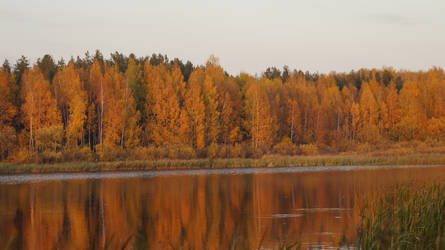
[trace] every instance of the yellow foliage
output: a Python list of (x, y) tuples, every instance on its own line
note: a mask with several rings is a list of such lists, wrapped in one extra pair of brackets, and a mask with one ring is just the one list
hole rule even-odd
[(23, 77), (22, 97), (24, 102), (21, 108), (22, 114), (24, 118), (24, 125), (30, 135), (29, 138), (29, 145), (32, 150), (35, 143), (35, 134), (39, 129), (54, 126), (60, 126), (61, 124), (60, 115), (57, 109), (55, 100), (52, 96), (49, 86), (49, 82), (45, 79), (37, 66), (34, 66), (34, 68), (26, 72)]
[(147, 85), (147, 103), (146, 108), (148, 123), (146, 129), (146, 133), (149, 133), (150, 140), (157, 145), (165, 145), (182, 143), (179, 134), (181, 126), (181, 112), (179, 98), (177, 90), (177, 79), (173, 78), (165, 65), (162, 64), (155, 67), (153, 67), (146, 65), (144, 74)]
[(6, 159), (9, 155), (15, 151), (17, 144), (16, 132), (14, 128), (11, 126), (3, 124), (0, 123), (0, 160)]
[(11, 123), (14, 116), (16, 115), (17, 111), (10, 99), (11, 99), (11, 91), (8, 86), (9, 81), (9, 77), (7, 73), (0, 68), (0, 119), (0, 123), (6, 124), (10, 124)]
[(36, 148), (38, 152), (45, 152), (43, 151), (53, 152), (60, 151), (62, 147), (63, 139), (63, 127), (61, 126), (50, 126), (52, 127), (48, 127), (40, 128), (40, 129), (36, 131)]
[(58, 65), (53, 79), (45, 69), (45, 77), (38, 66), (20, 69), (0, 68), (0, 160), (11, 159), (21, 162), (49, 162), (83, 160), (156, 159), (168, 158), (187, 159), (198, 157), (220, 158), (235, 157), (260, 157), (265, 154), (293, 155), (299, 153), (310, 155), (322, 152), (336, 152), (354, 149), (367, 152), (393, 143), (418, 141), (438, 145), (445, 142), (445, 74), (442, 69), (434, 68), (426, 72), (397, 72), (391, 69), (371, 70), (364, 69), (347, 73), (313, 74), (296, 71), (281, 74), (279, 70), (268, 70), (263, 75), (255, 77), (245, 73), (233, 76), (224, 71), (216, 57), (211, 56), (205, 65), (196, 67), (177, 60), (169, 61), (167, 57), (157, 56), (144, 60), (133, 56), (106, 60), (98, 52), (93, 60), (89, 57)]
[(53, 85), (58, 105), (63, 117), (66, 128), (66, 135), (69, 146), (77, 146), (83, 140), (83, 130), (86, 119), (86, 115), (87, 95), (85, 90), (83, 90), (79, 76), (75, 70), (73, 62), (70, 62), (68, 66), (61, 68), (55, 76), (53, 80), (54, 84)]
[(278, 144), (274, 145), (273, 150), (274, 153), (282, 155), (294, 155), (298, 153), (298, 147), (293, 143), (291, 141), (289, 137), (283, 137), (281, 141)]
[(319, 150), (317, 146), (313, 144), (301, 144), (303, 145), (299, 145), (299, 149), (301, 153), (301, 154), (306, 155), (317, 155), (319, 154)]
[(189, 121), (189, 140), (194, 147), (200, 152), (204, 150), (206, 142), (205, 141), (205, 106), (203, 98), (202, 89), (203, 84), (205, 76), (204, 72), (199, 68), (191, 73), (188, 83), (188, 87), (185, 96), (184, 105)]
[(246, 112), (248, 116), (245, 122), (251, 137), (252, 149), (258, 154), (262, 154), (263, 151), (269, 149), (273, 142), (274, 130), (273, 123), (273, 119), (270, 112), (270, 107), (269, 100), (263, 86), (258, 83), (254, 78), (250, 78), (246, 84), (246, 93), (245, 104)]

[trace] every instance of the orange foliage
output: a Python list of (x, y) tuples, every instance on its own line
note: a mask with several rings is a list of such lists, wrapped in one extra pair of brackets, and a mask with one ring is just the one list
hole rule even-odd
[(25, 73), (23, 77), (23, 82), (22, 93), (23, 103), (21, 110), (23, 117), (23, 122), (26, 129), (29, 133), (29, 146), (32, 151), (34, 149), (36, 133), (39, 129), (61, 125), (60, 115), (57, 109), (56, 102), (51, 93), (49, 82), (44, 77), (37, 66), (34, 66), (33, 68)]
[[(155, 55), (147, 59), (114, 55), (111, 60), (105, 60), (99, 53), (92, 59), (88, 54), (85, 59), (72, 60), (66, 65), (62, 63), (54, 68), (56, 76), (45, 78), (37, 65), (30, 69), (24, 68), (22, 78), (19, 70), (0, 69), (0, 158), (5, 160), (16, 145), (24, 149), (28, 145), (31, 152), (91, 150), (90, 154), (101, 159), (152, 158), (153, 152), (163, 151), (160, 157), (192, 156), (207, 157), (259, 157), (266, 153), (301, 154), (300, 145), (308, 145), (321, 151), (336, 152), (351, 149), (360, 144), (373, 146), (393, 142), (415, 140), (441, 142), (445, 139), (445, 74), (442, 69), (434, 68), (426, 72), (397, 72), (390, 68), (354, 71), (349, 73), (312, 74), (297, 71), (282, 73), (276, 69), (268, 69), (262, 76), (256, 77), (243, 73), (235, 76), (229, 74), (220, 66), (216, 57), (211, 56), (205, 65), (197, 67), (183, 64), (180, 60), (169, 61), (167, 57)], [(40, 150), (36, 148), (36, 138), (47, 138), (48, 131), (58, 131), (62, 128), (61, 137), (44, 140), (58, 145), (48, 147), (39, 143)]]
[(62, 114), (63, 121), (66, 128), (67, 140), (69, 145), (76, 146), (80, 143), (82, 143), (84, 132), (84, 125), (86, 118), (86, 112), (87, 96), (86, 92), (83, 88), (79, 76), (74, 67), (74, 65), (71, 61), (67, 66), (60, 69), (53, 79), (53, 87), (57, 102)]

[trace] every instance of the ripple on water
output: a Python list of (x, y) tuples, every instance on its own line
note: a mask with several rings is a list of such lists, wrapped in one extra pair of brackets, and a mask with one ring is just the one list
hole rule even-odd
[(305, 216), (302, 214), (272, 214), (267, 216), (262, 216), (258, 218), (267, 219), (281, 219), (292, 218)]
[(433, 166), (423, 166), (402, 165), (398, 166), (320, 166), (298, 167), (257, 168), (241, 168), (219, 169), (206, 169), (184, 170), (158, 170), (136, 171), (105, 172), (81, 173), (61, 173), (39, 174), (22, 174), (0, 175), (0, 184), (18, 184), (32, 182), (41, 182), (67, 180), (86, 179), (102, 179), (125, 178), (145, 178), (163, 176), (178, 176), (201, 175), (233, 175), (256, 174), (265, 174), (288, 173), (306, 172), (329, 171), (349, 171), (373, 169), (392, 168), (435, 167)]

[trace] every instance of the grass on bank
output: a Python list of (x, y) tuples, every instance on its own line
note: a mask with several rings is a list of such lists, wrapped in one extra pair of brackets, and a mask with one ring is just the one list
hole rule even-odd
[(223, 168), (241, 168), (264, 167), (288, 167), (311, 166), (337, 166), (360, 165), (418, 165), (445, 164), (445, 154), (441, 153), (416, 153), (403, 155), (353, 154), (333, 155), (303, 156), (277, 156), (279, 155), (266, 156), (260, 159), (198, 159), (180, 160), (164, 159), (144, 161), (123, 161), (101, 162), (74, 162), (50, 164), (21, 164), (4, 162), (0, 164), (0, 174), (25, 173), (73, 172), (88, 172), (109, 171), (132, 170), (178, 169), (200, 169)]
[(417, 186), (398, 186), (394, 191), (382, 196), (378, 197), (365, 205), (362, 211), (362, 221), (358, 231), (359, 240), (357, 245), (361, 249), (445, 249), (445, 187), (444, 183), (440, 184), (436, 183), (419, 187)]
[(301, 149), (299, 155), (287, 155), (286, 150), (282, 149), (272, 154), (267, 154), (257, 158), (234, 156), (225, 154), (228, 149), (222, 148), (216, 151), (224, 154), (215, 154), (208, 158), (199, 158), (180, 147), (175, 147), (164, 150), (157, 148), (145, 148), (132, 154), (117, 157), (101, 158), (93, 155), (92, 150), (82, 151), (86, 148), (81, 148), (81, 152), (71, 154), (66, 153), (62, 160), (48, 161), (53, 163), (42, 163), (36, 155), (27, 161), (21, 161), (14, 158), (6, 162), (0, 162), (0, 174), (27, 173), (72, 172), (86, 172), (132, 170), (173, 169), (245, 168), (258, 167), (338, 166), (359, 165), (432, 165), (445, 164), (445, 145), (439, 144), (431, 144), (415, 142), (402, 142), (377, 146), (366, 144), (359, 144), (355, 146), (349, 152), (334, 152), (312, 145), (300, 145)]

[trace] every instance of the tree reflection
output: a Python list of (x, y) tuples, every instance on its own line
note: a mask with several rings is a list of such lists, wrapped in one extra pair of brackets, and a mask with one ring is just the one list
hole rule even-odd
[(354, 244), (361, 205), (364, 195), (375, 195), (399, 182), (424, 181), (445, 177), (445, 171), (440, 168), (418, 169), (365, 170), (355, 171), (229, 175), (161, 176), (148, 178), (118, 179), (100, 179), (39, 182), (22, 184), (0, 184), (0, 249), (8, 246), (12, 249), (83, 249), (127, 248), (146, 249), (226, 249), (235, 244), (251, 249), (276, 246), (282, 242), (300, 242), (302, 247), (321, 245), (334, 246), (341, 244)]

